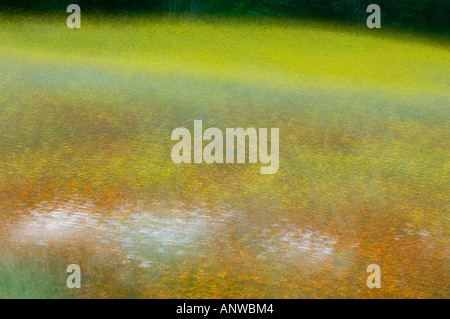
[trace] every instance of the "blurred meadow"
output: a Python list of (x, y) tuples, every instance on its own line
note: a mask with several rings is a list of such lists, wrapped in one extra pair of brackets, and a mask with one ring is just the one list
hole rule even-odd
[[(208, 18), (166, 18), (155, 16), (106, 16), (82, 15), (82, 29), (67, 29), (64, 15), (0, 15), (0, 298), (449, 298), (449, 257), (450, 43), (447, 38), (416, 33), (397, 33), (322, 22), (269, 19)], [(280, 128), (280, 169), (276, 175), (260, 175), (258, 164), (174, 164), (171, 160), (171, 132), (180, 126), (192, 130), (194, 120), (203, 120), (203, 127)], [(80, 264), (82, 271), (82, 289), (66, 289), (67, 265)], [(371, 264), (381, 265), (382, 289), (368, 289), (366, 267)]]

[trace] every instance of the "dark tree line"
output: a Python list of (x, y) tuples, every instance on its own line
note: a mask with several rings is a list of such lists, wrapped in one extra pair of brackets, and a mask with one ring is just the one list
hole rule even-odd
[(179, 14), (199, 14), (203, 13), (214, 14), (258, 15), (325, 18), (337, 19), (347, 21), (363, 21), (367, 15), (366, 9), (369, 4), (375, 3), (381, 6), (383, 23), (407, 27), (433, 29), (450, 33), (450, 0), (0, 0), (0, 8), (18, 9), (38, 11), (57, 10), (63, 10), (71, 3), (79, 4), (84, 11), (126, 12), (164, 12), (172, 15)]

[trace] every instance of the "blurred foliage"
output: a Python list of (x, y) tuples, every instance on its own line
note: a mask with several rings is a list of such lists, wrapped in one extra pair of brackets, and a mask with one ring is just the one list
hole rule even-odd
[[(40, 11), (53, 10), (64, 10), (68, 4), (74, 3), (78, 4), (88, 11), (121, 12), (125, 11), (134, 12), (164, 12), (172, 14), (188, 13), (229, 14), (304, 17), (335, 19), (350, 22), (364, 22), (367, 16), (366, 9), (369, 4), (374, 3), (373, 0), (131, 0), (0, 0), (0, 8)], [(449, 33), (450, 9), (450, 0), (405, 0), (401, 1), (385, 0), (379, 0), (375, 2), (382, 7), (383, 24), (416, 29), (425, 29), (445, 33)]]
[[(315, 21), (255, 21), (225, 18), (202, 20), (135, 17), (121, 16), (119, 28), (116, 16), (86, 15), (81, 29), (75, 31), (65, 27), (64, 12), (53, 15), (0, 15), (0, 75), (0, 298), (135, 298), (449, 298), (449, 177), (450, 122), (448, 108), (450, 97), (450, 43), (414, 35), (408, 36), (383, 28), (374, 36), (372, 30)], [(181, 252), (145, 243), (135, 239), (143, 259), (154, 262), (149, 269), (114, 242), (106, 243), (96, 235), (102, 231), (63, 233), (67, 241), (42, 237), (49, 245), (30, 239), (30, 233), (40, 234), (39, 224), (25, 222), (28, 215), (62, 211), (61, 207), (71, 205), (70, 215), (80, 216), (82, 204), (87, 214), (112, 216), (119, 230), (130, 213), (155, 212), (167, 218), (192, 217), (201, 202), (211, 213), (203, 213), (211, 235), (198, 245), (190, 245)], [(260, 175), (258, 165), (179, 165), (172, 163), (170, 134), (175, 127), (191, 128), (195, 119), (202, 119), (205, 127), (280, 128), (280, 172), (270, 176)], [(334, 241), (333, 250), (311, 259), (313, 249), (301, 248), (300, 229), (312, 229), (303, 234)], [(82, 290), (71, 292), (65, 287), (66, 267), (75, 262), (83, 268)], [(366, 289), (366, 266), (375, 262), (383, 267), (382, 289)], [(175, 233), (198, 239), (182, 218)], [(163, 237), (164, 232), (145, 232), (149, 219), (142, 223), (143, 236)], [(83, 199), (80, 204), (57, 200), (62, 194)], [(223, 227), (213, 226), (222, 216), (222, 207), (227, 207)], [(75, 228), (73, 223), (63, 223), (65, 230)], [(57, 234), (49, 223), (46, 234)]]

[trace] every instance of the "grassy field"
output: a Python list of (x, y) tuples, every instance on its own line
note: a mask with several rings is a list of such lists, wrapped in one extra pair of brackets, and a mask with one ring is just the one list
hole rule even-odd
[[(449, 254), (450, 46), (449, 39), (304, 21), (217, 19), (167, 19), (159, 17), (83, 17), (81, 30), (67, 29), (64, 16), (0, 16), (0, 298), (13, 297), (95, 297), (278, 298), (335, 297), (402, 298), (449, 297)], [(276, 175), (260, 175), (258, 165), (177, 165), (171, 162), (171, 131), (179, 126), (192, 129), (194, 120), (202, 120), (205, 127), (280, 128), (280, 169)], [(109, 217), (106, 229), (117, 232), (116, 221), (128, 226), (136, 241), (147, 242), (139, 246), (139, 258), (127, 258), (127, 252), (117, 248), (118, 242), (104, 242), (89, 231), (54, 237), (47, 216), (53, 212), (98, 214)], [(151, 243), (160, 243), (160, 237), (149, 243), (135, 227), (144, 223), (160, 224), (166, 237), (174, 236), (178, 246), (156, 251)], [(74, 292), (65, 288), (65, 266), (78, 262), (83, 270), (83, 288)], [(382, 269), (382, 289), (370, 290), (366, 287), (366, 266), (378, 263)], [(169, 219), (180, 212), (200, 211), (196, 216)], [(223, 211), (227, 213), (220, 225), (214, 222)], [(146, 218), (135, 222), (130, 211)], [(192, 230), (199, 230), (199, 238), (192, 238)], [(181, 219), (184, 227), (172, 228)]]

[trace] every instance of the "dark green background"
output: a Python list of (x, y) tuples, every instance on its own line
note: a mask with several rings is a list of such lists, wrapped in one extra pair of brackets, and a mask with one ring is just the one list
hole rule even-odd
[(79, 4), (84, 12), (94, 11), (109, 12), (170, 12), (174, 14), (188, 13), (193, 14), (218, 14), (280, 16), (318, 18), (341, 20), (347, 22), (364, 23), (367, 16), (366, 9), (369, 4), (375, 3), (381, 6), (383, 25), (403, 27), (413, 29), (431, 30), (448, 34), (450, 30), (450, 0), (0, 0), (0, 8), (6, 10), (44, 11), (55, 10), (64, 10), (71, 3)]

